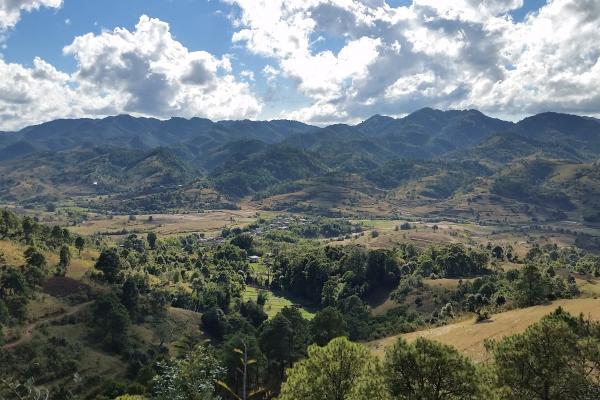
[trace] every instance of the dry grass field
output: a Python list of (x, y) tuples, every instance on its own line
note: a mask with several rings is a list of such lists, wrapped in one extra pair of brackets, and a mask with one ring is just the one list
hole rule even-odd
[[(581, 313), (594, 320), (600, 320), (600, 299), (587, 298), (583, 299), (564, 300), (556, 301), (551, 304), (515, 310), (493, 315), (489, 322), (475, 324), (473, 319), (467, 320), (453, 324), (400, 335), (407, 340), (412, 341), (419, 337), (435, 340), (454, 347), (475, 361), (480, 362), (489, 358), (484, 346), (485, 339), (500, 339), (505, 336), (522, 332), (529, 326), (553, 311), (560, 306), (572, 314), (577, 315)], [(378, 356), (383, 356), (386, 347), (393, 345), (399, 336), (393, 336), (367, 343), (368, 347)]]
[(27, 248), (26, 246), (21, 244), (15, 243), (10, 241), (2, 240), (0, 243), (0, 250), (4, 255), (5, 260), (8, 265), (12, 265), (19, 266), (25, 263), (24, 253)]
[(255, 221), (257, 211), (253, 209), (246, 209), (242, 210), (218, 210), (201, 213), (179, 214), (152, 214), (152, 221), (149, 215), (137, 215), (134, 221), (123, 215), (108, 217), (99, 215), (69, 229), (78, 234), (85, 235), (91, 235), (97, 233), (118, 233), (124, 230), (131, 232), (142, 232), (153, 231), (162, 236), (175, 235), (196, 232), (204, 233), (208, 236), (214, 236), (226, 227), (244, 226)]

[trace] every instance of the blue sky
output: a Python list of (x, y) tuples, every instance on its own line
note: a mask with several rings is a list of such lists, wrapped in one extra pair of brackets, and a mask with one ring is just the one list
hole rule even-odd
[[(594, 90), (584, 97), (581, 93), (598, 75), (598, 53), (590, 43), (597, 43), (598, 17), (592, 1), (588, 7), (575, 0), (441, 0), (287, 0), (16, 0), (12, 8), (0, 2), (0, 72), (9, 78), (0, 87), (0, 129), (11, 129), (57, 117), (102, 116), (119, 112), (167, 118), (171, 116), (223, 118), (294, 118), (318, 124), (359, 121), (375, 113), (400, 116), (424, 106), (443, 108), (477, 108), (500, 117), (515, 119), (536, 112), (548, 110), (594, 114), (600, 95)], [(144, 31), (161, 35), (148, 50)], [(41, 103), (40, 97), (64, 99), (64, 104)], [(163, 101), (144, 101), (150, 93), (165, 97)], [(192, 70), (207, 77), (187, 79)], [(566, 81), (554, 82), (548, 70)], [(157, 56), (154, 50), (166, 52)]]
[[(254, 69), (264, 67), (265, 61), (257, 57), (253, 57), (241, 48), (232, 45), (231, 38), (235, 30), (227, 16), (239, 12), (236, 7), (217, 0), (67, 0), (60, 9), (43, 8), (23, 15), (18, 25), (9, 33), (4, 56), (7, 61), (30, 65), (37, 55), (65, 71), (72, 72), (76, 69), (76, 61), (71, 57), (62, 54), (62, 48), (71, 43), (74, 37), (90, 32), (99, 32), (103, 29), (111, 30), (118, 26), (133, 29), (140, 16), (145, 14), (169, 22), (174, 37), (191, 49), (205, 50), (216, 55), (234, 54), (239, 63), (243, 63)], [(547, 0), (527, 0), (522, 7), (511, 12), (516, 20), (522, 20), (528, 13), (538, 10)], [(314, 47), (320, 50), (331, 48), (341, 48), (345, 38), (334, 37)], [(388, 4), (393, 7), (410, 5), (411, 0), (388, 0)]]
[[(267, 59), (251, 54), (242, 47), (233, 45), (231, 41), (234, 30), (229, 17), (232, 13), (240, 13), (236, 7), (218, 0), (66, 0), (60, 9), (41, 8), (33, 12), (23, 14), (19, 23), (9, 34), (3, 54), (6, 61), (31, 66), (35, 57), (41, 57), (64, 72), (73, 73), (77, 68), (77, 61), (70, 55), (64, 55), (62, 49), (73, 41), (73, 38), (90, 32), (99, 33), (103, 30), (112, 30), (118, 26), (133, 30), (141, 15), (147, 15), (169, 23), (173, 37), (191, 50), (204, 50), (218, 57), (228, 54), (232, 57), (234, 71), (251, 70), (258, 74), (268, 63)], [(278, 92), (273, 105), (269, 104), (262, 109), (265, 118), (276, 117), (281, 105), (294, 106), (308, 104), (303, 95), (294, 92), (291, 82), (283, 81), (278, 87)], [(251, 83), (254, 89), (262, 97), (271, 98), (274, 94), (259, 81)], [(344, 39), (333, 38), (330, 44), (334, 44)]]
[(62, 55), (62, 48), (72, 42), (74, 37), (91, 32), (99, 33), (103, 29), (111, 30), (117, 27), (134, 28), (140, 16), (145, 14), (169, 22), (174, 37), (191, 49), (201, 49), (219, 55), (232, 52), (231, 39), (233, 29), (226, 15), (233, 8), (218, 1), (194, 0), (66, 0), (60, 9), (42, 8), (30, 13), (24, 13), (18, 25), (10, 32), (4, 52), (5, 59), (23, 64), (31, 64), (34, 57), (39, 56), (63, 70), (73, 72), (76, 67), (76, 61), (71, 57)]

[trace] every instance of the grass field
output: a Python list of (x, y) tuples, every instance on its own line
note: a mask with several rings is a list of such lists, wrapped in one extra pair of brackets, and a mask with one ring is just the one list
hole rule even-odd
[(43, 293), (29, 302), (27, 306), (27, 314), (28, 322), (34, 322), (47, 317), (60, 314), (65, 312), (68, 307), (58, 299), (47, 294)]
[[(581, 313), (594, 320), (600, 320), (600, 299), (587, 298), (589, 299), (558, 300), (551, 304), (515, 310), (493, 315), (489, 322), (476, 324), (471, 319), (453, 324), (401, 335), (405, 340), (412, 341), (418, 337), (422, 337), (434, 340), (453, 346), (475, 361), (479, 362), (484, 361), (489, 357), (483, 345), (486, 339), (500, 339), (505, 336), (522, 332), (529, 326), (553, 311), (560, 306), (572, 314), (577, 315)], [(383, 356), (386, 347), (393, 345), (399, 336), (393, 336), (367, 343), (368, 347), (378, 356)]]
[(27, 248), (26, 246), (6, 240), (2, 240), (0, 243), (0, 252), (2, 252), (7, 263), (9, 265), (19, 266), (25, 264), (24, 252)]
[[(292, 301), (286, 298), (275, 295), (272, 291), (267, 291), (268, 295), (267, 301), (265, 305), (264, 310), (270, 318), (274, 317), (279, 311), (285, 307), (292, 306), (295, 304)], [(252, 287), (248, 286), (242, 297), (244, 301), (251, 300), (256, 301), (257, 296), (259, 292), (259, 289)], [(298, 307), (303, 317), (310, 320), (314, 317), (314, 313), (311, 312), (302, 307)]]
[(586, 279), (576, 278), (576, 281), (579, 288), (583, 295), (592, 296), (600, 296), (600, 279)]
[(245, 226), (255, 221), (256, 210), (252, 209), (230, 211), (226, 210), (218, 210), (201, 213), (179, 214), (152, 214), (152, 221), (149, 220), (150, 215), (138, 215), (135, 220), (131, 221), (128, 216), (123, 215), (108, 217), (99, 215), (69, 229), (78, 234), (85, 235), (91, 235), (97, 233), (117, 233), (123, 230), (134, 232), (144, 232), (153, 231), (162, 236), (198, 232), (204, 233), (208, 236), (214, 236), (226, 227)]

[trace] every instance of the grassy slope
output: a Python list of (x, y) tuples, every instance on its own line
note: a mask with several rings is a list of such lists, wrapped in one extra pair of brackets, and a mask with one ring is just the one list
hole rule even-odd
[[(274, 317), (279, 311), (285, 307), (292, 306), (295, 304), (292, 301), (286, 298), (277, 295), (270, 291), (267, 291), (268, 294), (268, 298), (264, 308), (265, 311), (270, 318)], [(247, 287), (245, 291), (242, 296), (244, 301), (251, 300), (256, 301), (257, 296), (259, 292), (259, 289), (252, 287)], [(303, 317), (310, 320), (314, 317), (314, 314), (305, 309), (301, 307), (300, 311)]]
[[(585, 298), (587, 299), (560, 300), (550, 304), (523, 309), (514, 310), (494, 315), (489, 322), (476, 324), (471, 319), (453, 324), (401, 335), (406, 340), (411, 341), (419, 337), (431, 339), (453, 346), (477, 362), (486, 360), (488, 356), (484, 347), (484, 339), (499, 339), (508, 335), (522, 332), (529, 326), (534, 323), (560, 306), (569, 312), (576, 315), (581, 313), (595, 320), (600, 320), (600, 299)], [(377, 340), (367, 343), (368, 347), (378, 356), (382, 356), (386, 347), (393, 345), (399, 336), (392, 336), (387, 338)]]

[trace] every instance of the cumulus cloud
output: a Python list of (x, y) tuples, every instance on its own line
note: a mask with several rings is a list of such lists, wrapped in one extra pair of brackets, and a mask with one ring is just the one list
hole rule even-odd
[(32, 11), (41, 7), (60, 8), (63, 2), (62, 0), (0, 0), (0, 30), (5, 30), (14, 27), (18, 22), (23, 11)]
[(75, 57), (78, 63), (78, 71), (69, 75), (62, 73), (41, 59), (36, 59), (32, 68), (0, 62), (0, 73), (7, 78), (0, 83), (0, 108), (5, 126), (12, 128), (57, 117), (98, 116), (127, 112), (132, 114), (160, 117), (182, 116), (186, 117), (201, 116), (217, 119), (254, 117), (261, 111), (261, 104), (252, 93), (247, 83), (239, 80), (232, 73), (232, 67), (228, 57), (217, 58), (205, 51), (190, 51), (172, 37), (168, 23), (142, 15), (133, 32), (121, 27), (95, 35), (91, 33), (78, 37), (63, 50), (65, 54)]
[[(597, 113), (600, 108), (599, 79), (600, 2), (593, 0), (552, 0), (521, 22), (511, 19), (509, 12), (523, 7), (523, 0), (414, 0), (410, 5), (393, 7), (383, 0), (223, 0), (237, 6), (240, 12), (232, 40), (246, 47), (250, 52), (270, 59), (271, 68), (279, 74), (268, 74), (270, 81), (282, 76), (295, 82), (300, 93), (311, 100), (312, 104), (301, 109), (288, 111), (286, 116), (313, 122), (351, 121), (378, 113), (399, 115), (427, 105), (445, 108), (478, 108), (493, 114), (517, 118), (525, 114), (551, 109), (570, 112)], [(343, 46), (336, 51), (326, 49), (328, 37), (343, 40)]]
[(78, 96), (69, 86), (70, 77), (39, 58), (35, 58), (32, 68), (26, 68), (18, 64), (7, 63), (0, 59), (0, 74), (3, 78), (0, 82), (0, 120), (3, 126), (8, 129), (34, 123), (40, 122), (40, 118), (57, 118), (77, 113), (78, 104), (75, 100)]
[[(38, 57), (30, 68), (0, 60), (0, 128), (9, 129), (58, 117), (99, 116), (124, 112), (159, 117), (182, 116), (204, 116), (215, 119), (230, 118), (250, 118), (259, 116), (265, 102), (273, 102), (266, 109), (277, 109), (280, 97), (270, 95), (282, 87), (297, 89), (296, 98), (286, 104), (302, 104), (301, 108), (284, 110), (281, 116), (315, 123), (354, 122), (374, 114), (402, 115), (424, 106), (444, 108), (477, 108), (491, 114), (515, 119), (524, 115), (548, 110), (599, 115), (600, 104), (600, 2), (596, 0), (551, 0), (521, 21), (514, 21), (509, 12), (523, 7), (524, 0), (414, 0), (409, 4), (394, 7), (386, 0), (221, 0), (234, 6), (229, 16), (234, 28), (232, 44), (264, 59), (266, 66), (256, 70), (245, 69), (235, 74), (228, 56), (217, 57), (207, 52), (190, 50), (173, 37), (166, 22), (143, 16), (133, 30), (121, 28), (77, 37), (64, 50), (65, 55), (76, 58), (79, 67), (73, 74), (65, 74)], [(0, 36), (17, 23), (22, 13), (41, 7), (60, 7), (62, 0), (0, 0)], [(262, 86), (266, 87), (264, 100), (257, 99), (249, 85)]]

